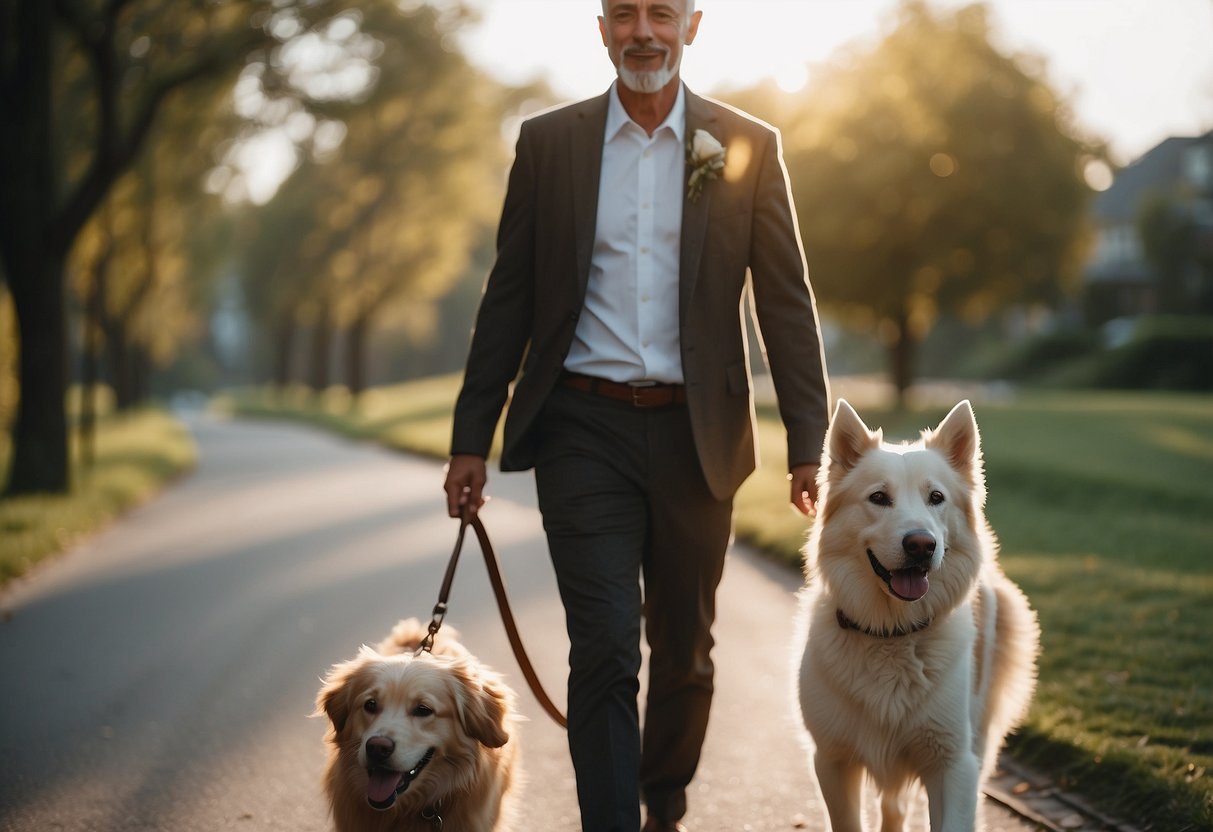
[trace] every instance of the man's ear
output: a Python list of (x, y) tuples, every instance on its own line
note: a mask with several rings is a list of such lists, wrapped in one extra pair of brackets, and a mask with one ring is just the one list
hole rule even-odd
[(694, 42), (702, 16), (702, 11), (698, 10), (691, 15), (689, 20), (687, 32), (684, 41), (684, 45), (690, 45)]

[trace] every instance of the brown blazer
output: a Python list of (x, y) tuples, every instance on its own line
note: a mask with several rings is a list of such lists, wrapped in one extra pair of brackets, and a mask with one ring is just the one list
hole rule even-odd
[[(680, 277), (680, 340), (687, 399), (696, 446), (706, 480), (717, 498), (729, 498), (756, 466), (755, 422), (742, 309), (749, 272), (763, 344), (787, 434), (789, 465), (819, 461), (828, 418), (828, 389), (819, 326), (777, 132), (773, 128), (723, 104), (686, 92), (686, 137), (704, 128), (726, 147), (728, 166), (724, 176), (706, 183), (698, 201), (686, 200), (682, 223)], [(533, 466), (537, 439), (531, 427), (560, 376), (584, 301), (593, 248), (608, 94), (543, 113), (523, 123), (499, 228), (496, 261), (487, 280), (472, 339), (463, 386), (455, 406), (452, 452), (487, 455), (511, 383), (517, 377), (505, 424), (501, 470), (522, 470)]]

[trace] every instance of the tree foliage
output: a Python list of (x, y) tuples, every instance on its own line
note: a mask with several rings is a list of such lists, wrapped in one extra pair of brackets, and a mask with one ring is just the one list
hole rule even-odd
[(220, 211), (219, 199), (201, 194), (203, 178), (214, 162), (209, 150), (225, 138), (223, 108), (230, 92), (224, 85), (196, 85), (188, 101), (179, 98), (166, 103), (157, 128), (132, 167), (114, 183), (109, 193), (78, 235), (68, 263), (69, 282), (85, 315), (81, 323), (82, 365), (105, 358), (103, 375), (85, 365), (81, 377), (86, 381), (104, 376), (114, 390), (118, 408), (127, 408), (146, 398), (151, 368), (166, 366), (205, 323), (200, 313), (209, 273), (207, 255), (199, 251)]
[[(66, 318), (69, 254), (72, 283), (92, 310), (108, 346), (167, 357), (191, 322), (197, 264), (219, 265), (200, 245), (204, 200), (192, 184), (224, 149), (248, 151), (247, 138), (275, 133), (315, 162), (328, 161), (347, 137), (338, 161), (305, 190), (315, 201), (290, 207), (301, 218), (269, 243), (273, 268), (298, 290), (294, 299), (341, 322), (367, 317), (406, 282), (415, 287), (452, 271), (466, 236), (466, 223), (439, 224), (450, 208), (435, 201), (461, 190), (474, 201), (481, 181), (464, 173), (458, 182), (446, 175), (445, 158), (471, 152), (454, 137), (457, 106), (472, 113), (459, 123), (486, 147), (498, 144), (485, 116), (494, 102), (477, 98), (477, 80), (452, 50), (451, 32), (468, 14), (463, 4), (376, 1), (352, 5), (328, 0), (5, 0), (0, 6), (0, 102), (5, 124), (0, 151), (0, 266), (11, 296), (19, 335), (19, 387), (7, 492), (64, 491), (68, 485), (64, 404), (69, 356)], [(241, 182), (230, 165), (215, 169), (206, 177), (209, 191), (229, 197)], [(227, 131), (215, 108), (225, 98), (244, 122), (243, 134)], [(402, 260), (394, 239), (416, 236), (410, 255)], [(394, 165), (413, 164), (412, 179), (391, 175)], [(388, 171), (354, 160), (361, 153)]]
[(813, 282), (820, 301), (839, 319), (877, 332), (890, 351), (893, 381), (902, 395), (912, 380), (914, 347), (942, 313), (978, 322), (1005, 305), (1055, 301), (1078, 275), (1084, 238), (1084, 219), (1089, 190), (1080, 171), (1097, 149), (1079, 138), (1064, 104), (1043, 79), (1043, 69), (1027, 57), (1005, 55), (994, 46), (986, 9), (978, 4), (953, 11), (936, 11), (921, 2), (904, 2), (896, 12), (891, 29), (875, 46), (856, 45), (819, 73), (803, 95), (783, 102), (755, 92), (754, 105), (783, 127), (786, 153)]
[(429, 307), (464, 272), (477, 238), (485, 233), (498, 204), (505, 162), (500, 119), (526, 92), (504, 88), (479, 74), (449, 43), (450, 14), (426, 5), (402, 13), (397, 4), (383, 0), (361, 5), (355, 27), (338, 26), (329, 39), (344, 40), (347, 54), (375, 54), (375, 76), (360, 95), (331, 99), (315, 95), (288, 66), (252, 67), (260, 88), (248, 94), (270, 97), (286, 89), (288, 110), (300, 107), (342, 127), (343, 138), (336, 148), (315, 148), (254, 221), (255, 232), (242, 265), (246, 296), (264, 331), (275, 333), (274, 381), (283, 385), (292, 378), (289, 363), (303, 330), (312, 334), (307, 383), (321, 390), (335, 377), (328, 363), (335, 337), (344, 336), (344, 382), (356, 394), (365, 385), (367, 340), (376, 323), (389, 322), (416, 327), (434, 316), (410, 314)]
[(193, 83), (237, 71), (251, 49), (279, 49), (296, 34), (333, 15), (337, 4), (330, 0), (6, 0), (0, 7), (0, 107), (5, 123), (0, 154), (0, 257), (15, 307), (20, 341), (19, 394), (7, 493), (62, 492), (68, 488), (67, 427), (64, 409), (68, 361), (64, 264), (77, 236), (117, 181), (135, 162), (168, 98)]

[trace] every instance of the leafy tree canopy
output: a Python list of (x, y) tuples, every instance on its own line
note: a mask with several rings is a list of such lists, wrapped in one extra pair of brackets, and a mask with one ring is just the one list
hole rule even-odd
[(913, 0), (898, 7), (887, 34), (875, 44), (856, 44), (814, 76), (811, 87), (795, 98), (779, 97), (769, 89), (751, 92), (748, 104), (781, 126), (812, 279), (821, 303), (839, 319), (876, 330), (891, 351), (894, 382), (901, 393), (911, 383), (913, 346), (944, 312), (977, 322), (1007, 304), (1055, 301), (1078, 276), (1083, 248), (1085, 211), (1090, 190), (1082, 177), (1083, 166), (1101, 149), (1080, 138), (1065, 104), (1046, 82), (1040, 61), (1005, 54), (995, 47), (986, 8), (977, 4), (953, 11), (939, 11)]

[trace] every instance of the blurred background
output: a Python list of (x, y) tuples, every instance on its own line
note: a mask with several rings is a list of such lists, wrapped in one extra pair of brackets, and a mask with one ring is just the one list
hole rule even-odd
[[(594, 0), (297, 0), (11, 2), (0, 11), (3, 111), (0, 212), (0, 455), (9, 494), (67, 488), (69, 418), (88, 425), (100, 409), (251, 384), (339, 392), (355, 400), (368, 387), (460, 369), (479, 291), (492, 258), (494, 228), (519, 120), (542, 107), (604, 91), (614, 73), (599, 39)], [(934, 0), (700, 0), (705, 19), (682, 73), (692, 88), (749, 110), (781, 128), (833, 374), (878, 379), (900, 403), (925, 379), (944, 378), (1082, 387), (1209, 389), (1213, 384), (1213, 28), (1213, 4), (1205, 0), (1001, 0), (972, 4)]]
[[(1213, 829), (1213, 602), (1213, 197), (1213, 0), (697, 0), (704, 21), (682, 67), (687, 84), (774, 123), (781, 130), (834, 387), (891, 437), (913, 436), (964, 395), (976, 400), (1002, 566), (1027, 592), (1043, 623), (1043, 650), (1035, 706), (1009, 749), (1020, 760), (1148, 830)], [(344, 434), (443, 459), (472, 320), (493, 255), (496, 224), (520, 120), (553, 104), (603, 93), (615, 75), (597, 33), (597, 0), (0, 0), (0, 589), (150, 495), (208, 454), (189, 427), (234, 425), (196, 415), (202, 407), (306, 421)], [(806, 522), (787, 508), (783, 430), (762, 375), (760, 338), (752, 340), (763, 465), (737, 495), (736, 538), (798, 570)]]

